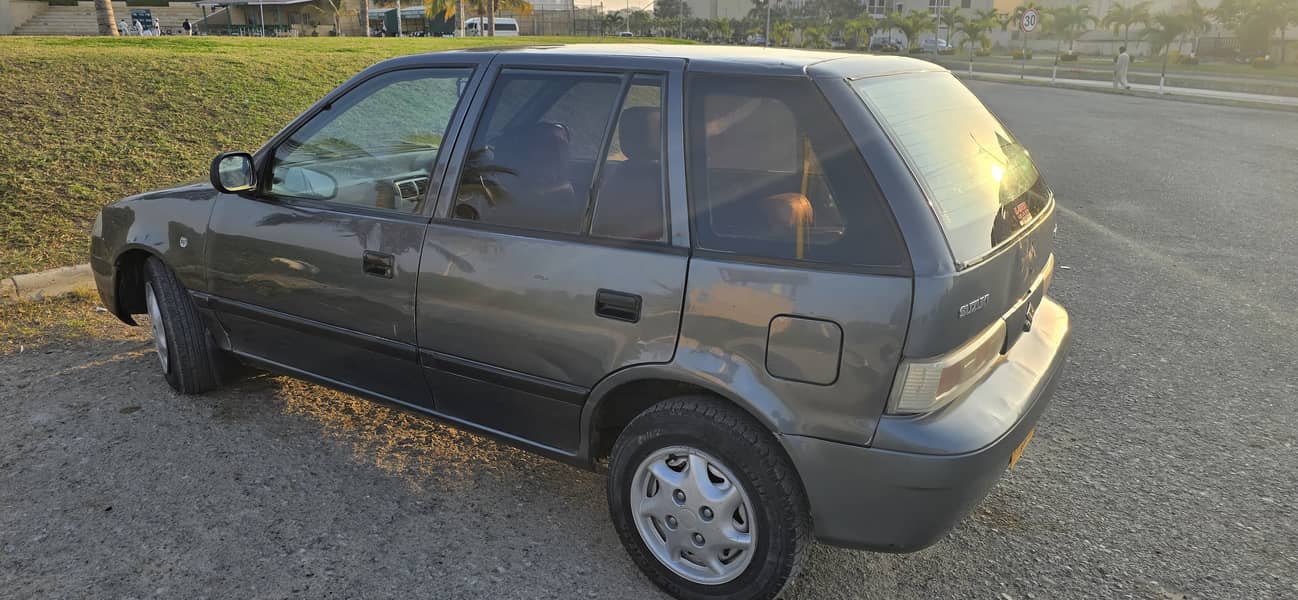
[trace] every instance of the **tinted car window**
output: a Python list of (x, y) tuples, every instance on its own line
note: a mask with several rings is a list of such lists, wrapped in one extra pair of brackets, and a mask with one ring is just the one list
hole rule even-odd
[(740, 78), (695, 76), (690, 82), (690, 194), (696, 242), (701, 248), (752, 257), (869, 266), (899, 266), (904, 260), (894, 225), (855, 145), (811, 81), (792, 78)]
[(461, 69), (417, 69), (383, 74), (352, 90), (308, 122), (274, 150), (269, 193), (278, 196), (322, 200), (348, 205), (412, 212), (417, 210), (429, 185), (429, 176), (448, 124), (460, 98), (460, 90), (472, 71)]
[(663, 130), (661, 126), (663, 95), (662, 79), (655, 76), (637, 76), (627, 91), (600, 175), (590, 234), (605, 237), (652, 241), (665, 240), (665, 205), (663, 191)]
[(595, 164), (621, 88), (621, 78), (615, 75), (569, 72), (522, 71), (505, 69), (493, 87), (482, 120), (488, 126), (477, 128), (461, 174), (452, 215), (454, 219), (554, 232), (577, 233), (582, 230)]
[(925, 185), (956, 260), (966, 264), (985, 255), (1018, 232), (1048, 205), (1050, 193), (1025, 149), (963, 84), (947, 73), (924, 73), (920, 74), (863, 79), (852, 85), (900, 146), (913, 169)]

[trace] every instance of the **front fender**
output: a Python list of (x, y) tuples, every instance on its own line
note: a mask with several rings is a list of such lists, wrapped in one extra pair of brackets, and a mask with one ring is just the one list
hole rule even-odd
[(182, 285), (191, 290), (206, 291), (207, 283), (205, 253), (208, 223), (214, 204), (219, 194), (204, 182), (130, 197), (104, 207), (96, 222), (90, 245), (91, 267), (103, 305), (122, 321), (135, 324), (129, 315), (137, 309), (123, 293), (123, 270), (138, 269), (148, 255), (157, 256), (175, 272)]

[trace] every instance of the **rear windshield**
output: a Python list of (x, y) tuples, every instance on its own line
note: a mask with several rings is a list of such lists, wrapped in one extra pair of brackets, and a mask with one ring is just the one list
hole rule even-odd
[(963, 265), (979, 260), (1017, 233), (1046, 208), (1051, 194), (1024, 148), (963, 84), (948, 73), (919, 73), (858, 80), (852, 84), (894, 140), (924, 186), (946, 234), (954, 259)]

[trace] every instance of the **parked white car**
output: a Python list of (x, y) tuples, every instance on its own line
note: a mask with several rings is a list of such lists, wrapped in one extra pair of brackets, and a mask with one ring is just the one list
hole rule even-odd
[[(499, 37), (514, 37), (519, 36), (519, 26), (517, 20), (513, 18), (503, 17), (496, 17), (494, 20), (494, 27), (495, 35)], [(479, 36), (484, 35), (487, 26), (484, 19), (474, 17), (465, 20), (464, 30), (466, 36)]]

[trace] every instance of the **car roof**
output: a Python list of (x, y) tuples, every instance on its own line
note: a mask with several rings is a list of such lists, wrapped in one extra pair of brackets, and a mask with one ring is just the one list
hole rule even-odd
[(717, 46), (682, 44), (619, 43), (613, 44), (540, 45), (496, 47), (425, 54), (392, 60), (418, 62), (432, 59), (443, 60), (452, 55), (463, 53), (531, 54), (579, 60), (584, 57), (607, 59), (611, 57), (677, 59), (688, 62), (688, 70), (699, 72), (787, 75), (804, 75), (813, 66), (837, 76), (866, 77), (917, 71), (945, 71), (942, 67), (929, 62), (900, 56), (743, 46)]

